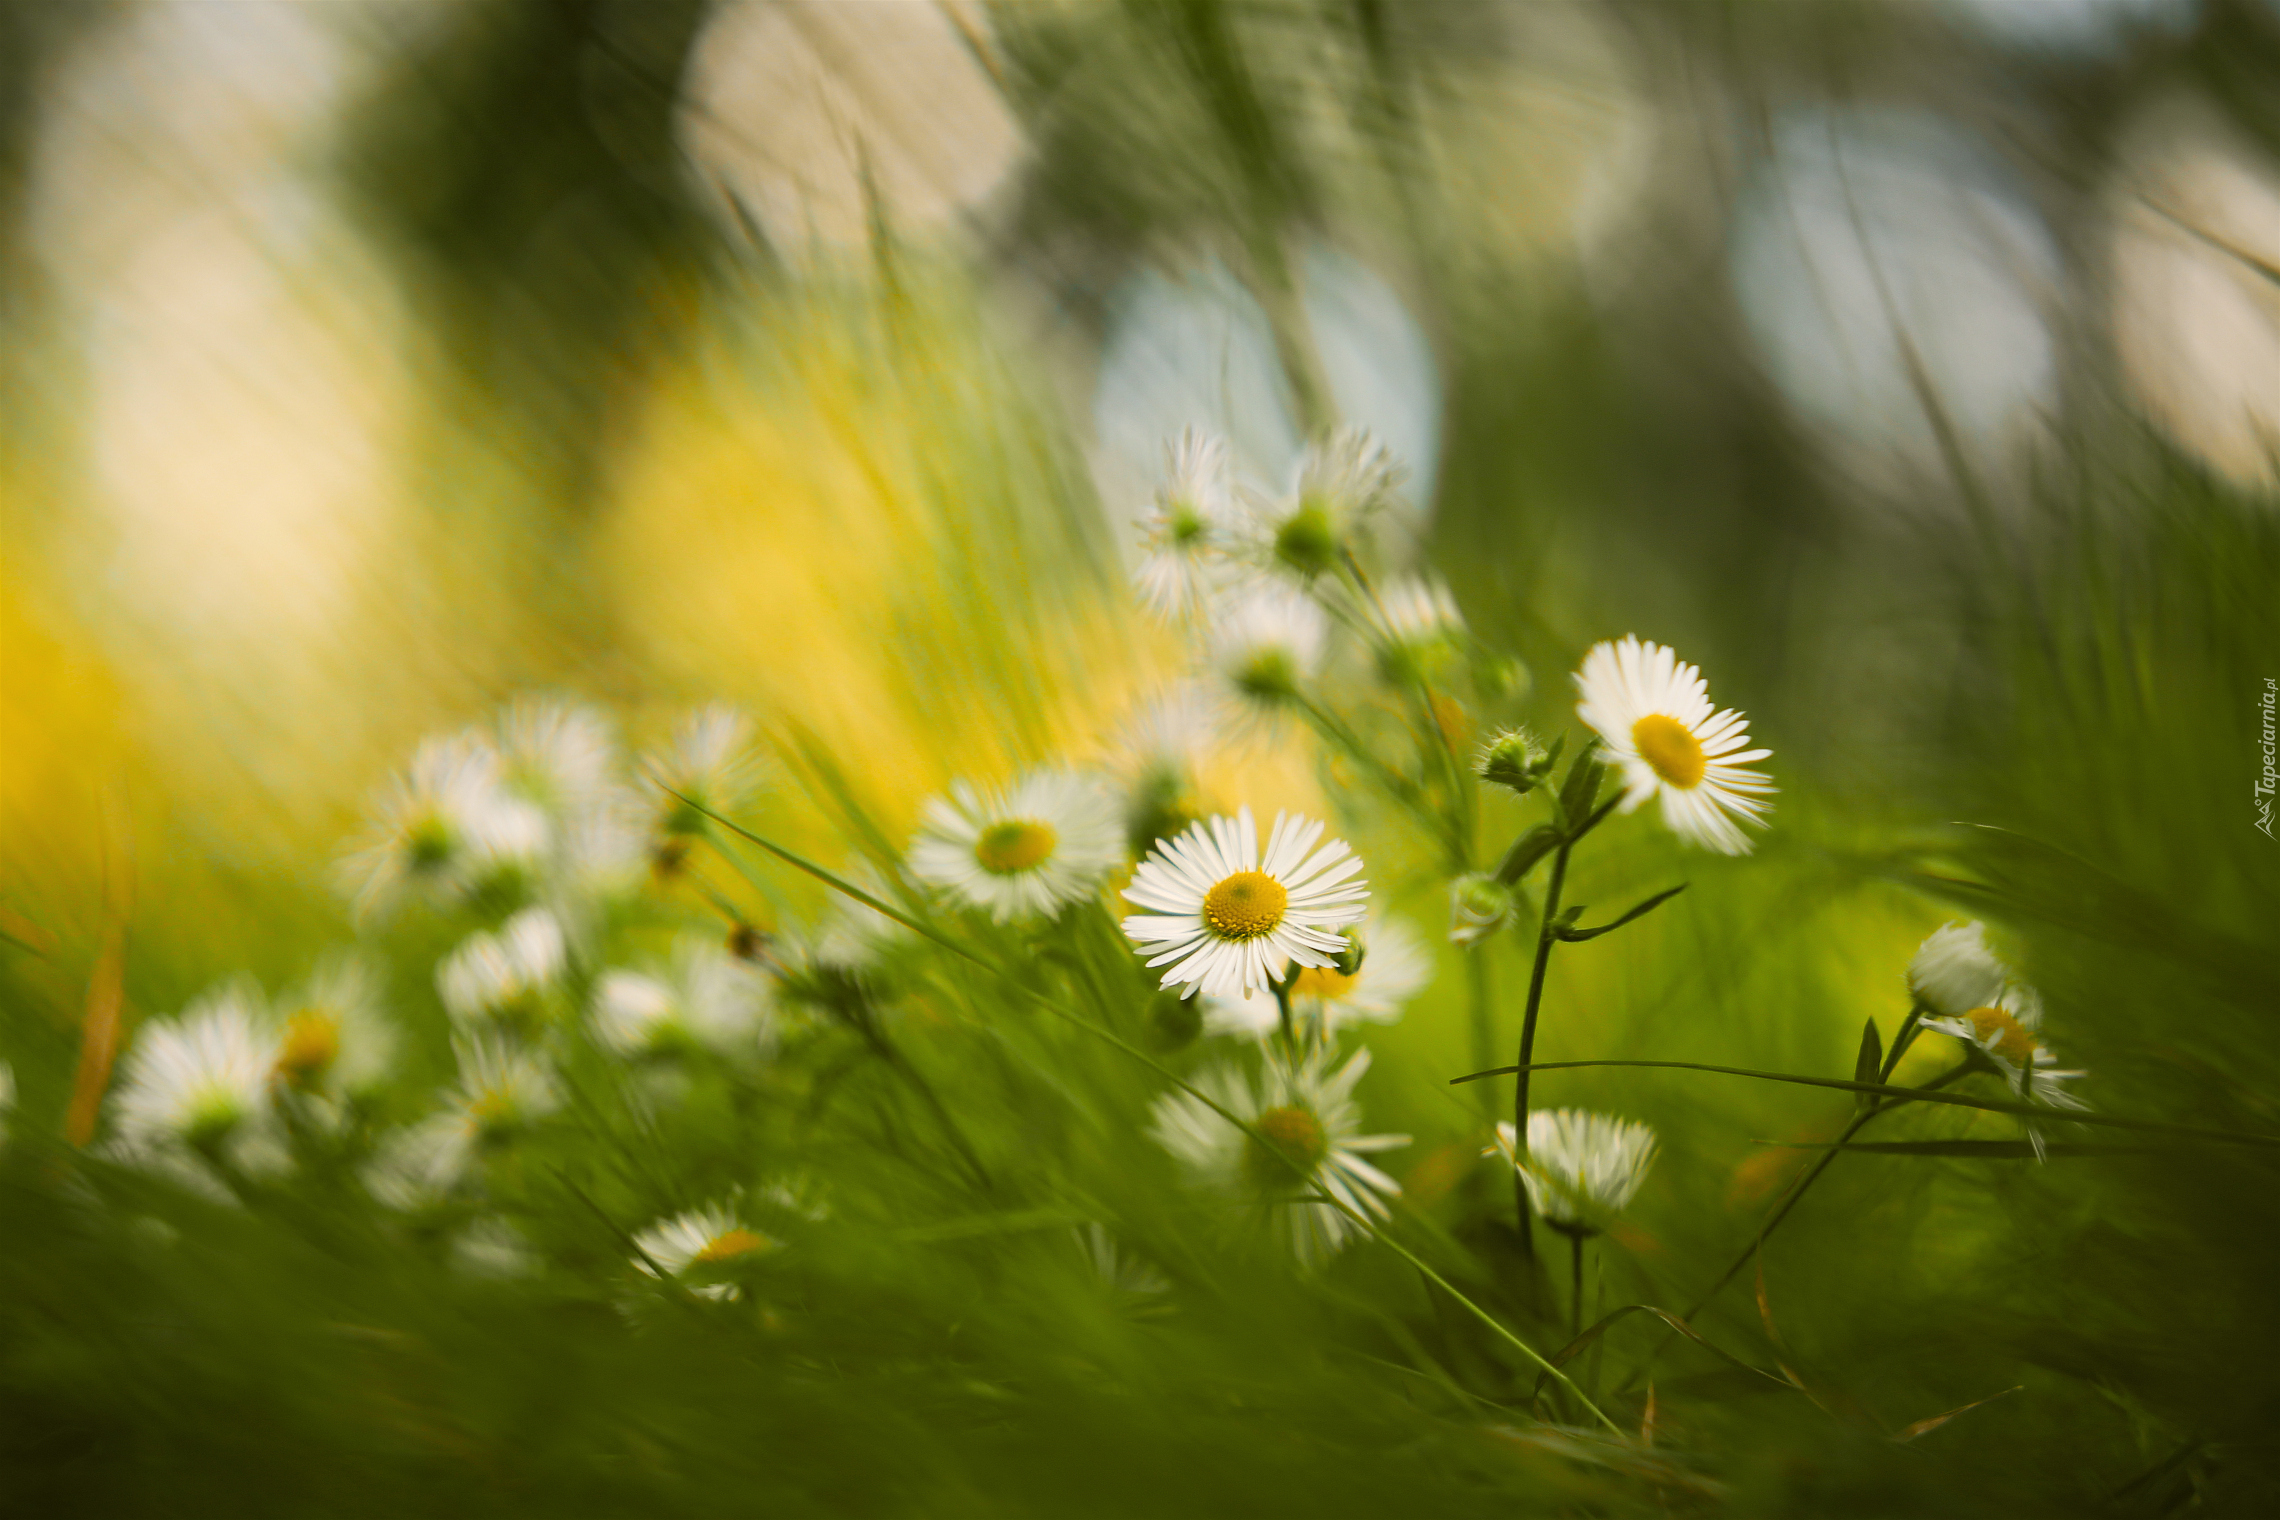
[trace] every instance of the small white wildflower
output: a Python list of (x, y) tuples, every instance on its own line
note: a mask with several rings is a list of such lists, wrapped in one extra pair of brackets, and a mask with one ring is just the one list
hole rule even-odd
[(1299, 463), (1292, 491), (1279, 501), (1254, 505), (1256, 543), (1271, 565), (1307, 581), (1332, 572), (1375, 513), (1395, 501), (1401, 472), (1390, 454), (1366, 432), (1343, 426), (1309, 447)]
[(1299, 699), (1301, 688), (1318, 667), (1328, 635), (1327, 616), (1314, 600), (1292, 587), (1262, 584), (1221, 598), (1212, 609), (1206, 657), (1209, 669), (1221, 688), (1256, 725), (1279, 717)]
[(1399, 1184), (1363, 1157), (1410, 1143), (1407, 1135), (1362, 1135), (1352, 1090), (1369, 1067), (1369, 1052), (1360, 1049), (1333, 1074), (1320, 1050), (1294, 1063), (1269, 1055), (1260, 1085), (1229, 1064), (1206, 1069), (1193, 1085), (1256, 1130), (1257, 1139), (1190, 1092), (1167, 1092), (1154, 1106), (1153, 1136), (1211, 1187), (1243, 1203), (1253, 1222), (1281, 1239), (1303, 1266), (1318, 1263), (1364, 1232), (1362, 1224), (1327, 1198), (1364, 1217), (1388, 1217), (1385, 1199), (1399, 1194)]
[(753, 724), (740, 709), (718, 702), (689, 713), (675, 729), (669, 742), (644, 754), (641, 772), (662, 789), (657, 805), (656, 829), (668, 838), (703, 833), (708, 812), (730, 817), (746, 808), (757, 792), (760, 770), (752, 750)]
[(681, 1281), (692, 1294), (717, 1301), (731, 1301), (741, 1296), (737, 1284), (715, 1280), (720, 1273), (774, 1247), (775, 1242), (741, 1222), (733, 1210), (717, 1205), (689, 1211), (649, 1226), (634, 1238), (640, 1254), (635, 1261), (636, 1268), (650, 1276), (665, 1275)]
[(1134, 571), (1134, 582), (1144, 603), (1159, 615), (1176, 618), (1195, 610), (1220, 579), (1240, 521), (1228, 477), (1226, 446), (1222, 439), (1189, 428), (1169, 451), (1169, 479), (1157, 494), (1149, 514), (1138, 521), (1141, 557)]
[(139, 1154), (194, 1154), (248, 1171), (279, 1170), (286, 1160), (275, 1138), (270, 1086), (275, 1051), (267, 1033), (268, 1021), (256, 988), (234, 983), (205, 994), (176, 1019), (151, 1021), (138, 1030), (110, 1105), (114, 1136), (125, 1150)]
[(1552, 1225), (1570, 1234), (1596, 1234), (1628, 1207), (1657, 1155), (1657, 1140), (1652, 1127), (1591, 1112), (1563, 1109), (1530, 1111), (1528, 1128), (1529, 1146), (1525, 1157), (1514, 1154), (1515, 1127), (1509, 1121), (1498, 1124), (1496, 1144), (1482, 1154), (1502, 1157), (1519, 1169), (1532, 1206)]
[(298, 989), (275, 1002), (275, 1079), (297, 1092), (340, 1096), (367, 1093), (388, 1077), (396, 1048), (396, 1033), (382, 1006), (376, 973), (369, 963), (352, 956), (336, 956), (324, 961)]
[(709, 939), (687, 934), (676, 941), (670, 965), (645, 971), (615, 968), (597, 978), (592, 1011), (595, 1034), (603, 1045), (623, 1055), (655, 1054), (698, 1046), (726, 1055), (764, 1053), (773, 1043), (771, 982), (759, 969), (731, 955)]
[(1274, 985), (1294, 962), (1303, 967), (1331, 967), (1346, 947), (1341, 931), (1366, 914), (1367, 883), (1352, 879), (1363, 865), (1342, 840), (1315, 847), (1326, 829), (1322, 822), (1278, 813), (1262, 855), (1253, 817), (1246, 806), (1235, 817), (1216, 816), (1157, 846), (1139, 866), (1123, 897), (1146, 912), (1125, 917), (1122, 927), (1151, 967), (1171, 963), (1160, 984), (1222, 997), (1243, 996)]
[(1029, 772), (1003, 791), (983, 793), (960, 780), (947, 796), (931, 800), (924, 809), (922, 831), (908, 854), (912, 873), (967, 906), (985, 909), (999, 922), (1050, 915), (1087, 894), (1122, 857), (1122, 841), (1114, 806), (1097, 782), (1067, 770), (1045, 769)]
[(1984, 924), (1975, 921), (1967, 925), (1949, 924), (1931, 934), (1918, 949), (1907, 968), (1910, 994), (1935, 1013), (1952, 1018), (1995, 1004), (2012, 973), (1987, 945)]
[(513, 914), (496, 933), (477, 932), (446, 957), (437, 972), (437, 989), (447, 1010), (462, 1023), (491, 1021), (533, 1028), (546, 1019), (546, 996), (566, 967), (567, 946), (558, 918), (547, 908), (531, 907)]
[(1669, 648), (1630, 637), (1593, 646), (1575, 677), (1580, 694), (1578, 717), (1601, 737), (1609, 763), (1621, 772), (1625, 787), (1621, 807), (1626, 813), (1659, 796), (1665, 824), (1682, 838), (1728, 855), (1748, 854), (1751, 842), (1734, 821), (1762, 823), (1774, 783), (1750, 765), (1771, 755), (1767, 749), (1748, 750), (1747, 719), (1734, 710), (1714, 711), (1697, 668), (1679, 661)]
[(501, 874), (536, 869), (547, 846), (547, 820), (538, 808), (510, 794), (503, 784), (499, 753), (478, 735), (431, 738), (418, 746), (405, 773), (391, 780), (375, 806), (375, 820), (367, 844), (342, 864), (359, 915), (383, 914), (410, 897), (447, 905)]

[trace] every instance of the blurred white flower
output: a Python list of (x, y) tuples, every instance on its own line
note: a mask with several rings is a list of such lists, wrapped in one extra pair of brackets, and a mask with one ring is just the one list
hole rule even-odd
[(1179, 1090), (1165, 1094), (1154, 1104), (1153, 1136), (1209, 1186), (1245, 1204), (1252, 1221), (1285, 1242), (1302, 1265), (1318, 1264), (1365, 1230), (1355, 1218), (1314, 1194), (1325, 1195), (1362, 1216), (1388, 1217), (1384, 1199), (1400, 1193), (1399, 1184), (1363, 1158), (1368, 1154), (1409, 1144), (1408, 1135), (1360, 1135), (1360, 1115), (1351, 1093), (1371, 1063), (1368, 1051), (1360, 1049), (1334, 1073), (1319, 1050), (1295, 1064), (1269, 1055), (1260, 1084), (1229, 1064), (1200, 1072), (1193, 1085), (1256, 1130), (1256, 1139), (1196, 1096)]
[(534, 806), (559, 824), (606, 797), (616, 780), (617, 744), (609, 719), (593, 708), (550, 699), (522, 698), (511, 704), (500, 716), (498, 724), (502, 787), (511, 795)]
[(1927, 937), (1911, 960), (1907, 973), (1911, 995), (1937, 1014), (1953, 1017), (1996, 1002), (2012, 973), (1987, 946), (1984, 924), (1975, 921), (1967, 925), (1948, 924)]
[(1144, 604), (1161, 616), (1175, 619), (1197, 609), (1224, 577), (1227, 556), (1236, 545), (1240, 519), (1228, 473), (1225, 441), (1190, 427), (1169, 450), (1169, 479), (1156, 493), (1149, 513), (1137, 522), (1141, 554), (1133, 579)]
[(605, 1047), (629, 1056), (700, 1047), (725, 1055), (761, 1055), (773, 1044), (772, 989), (768, 976), (707, 938), (684, 934), (675, 944), (670, 964), (648, 972), (619, 968), (606, 971), (596, 980), (592, 1014), (596, 1036)]
[(342, 863), (359, 915), (383, 914), (410, 897), (448, 905), (498, 872), (536, 868), (547, 846), (546, 818), (536, 807), (506, 792), (499, 753), (478, 735), (462, 734), (423, 741), (403, 774), (392, 779), (377, 802), (374, 825), (366, 845)]
[(1211, 675), (1256, 726), (1277, 718), (1299, 698), (1301, 685), (1313, 675), (1320, 662), (1328, 632), (1327, 616), (1316, 602), (1295, 587), (1267, 584), (1232, 592), (1216, 601), (1210, 611), (1206, 658)]
[(559, 920), (545, 907), (530, 907), (513, 914), (496, 933), (476, 932), (453, 951), (437, 969), (437, 988), (447, 1010), (460, 1022), (494, 1021), (530, 1028), (542, 1023), (548, 1015), (544, 1000), (566, 967), (567, 947)]
[(1533, 1111), (1529, 1114), (1527, 1155), (1514, 1154), (1515, 1127), (1509, 1122), (1498, 1123), (1496, 1143), (1482, 1154), (1501, 1157), (1518, 1168), (1533, 1208), (1555, 1227), (1574, 1234), (1598, 1233), (1630, 1204), (1657, 1154), (1657, 1139), (1652, 1127), (1595, 1113), (1566, 1109)]
[[(1432, 961), (1420, 937), (1400, 919), (1373, 916), (1359, 934), (1365, 953), (1360, 967), (1350, 975), (1331, 966), (1302, 968), (1295, 974), (1290, 989), (1294, 1021), (1304, 1028), (1318, 1028), (1326, 1038), (1356, 1024), (1397, 1022), (1408, 1002), (1431, 980)], [(1205, 1025), (1213, 1032), (1265, 1039), (1279, 1030), (1279, 1009), (1272, 999), (1233, 999), (1218, 997), (1207, 999)]]
[(921, 832), (909, 849), (910, 872), (964, 905), (988, 910), (998, 922), (1055, 914), (1064, 904), (1083, 898), (1123, 857), (1121, 830), (1113, 802), (1095, 779), (1048, 767), (1027, 773), (1002, 791), (981, 792), (961, 779), (947, 796), (930, 800), (923, 811)]
[(1093, 1221), (1075, 1232), (1079, 1244), (1098, 1278), (1114, 1294), (1125, 1299), (1144, 1300), (1168, 1293), (1172, 1283), (1155, 1266), (1122, 1246), (1102, 1224)]
[(126, 1152), (166, 1154), (178, 1159), (186, 1152), (251, 1172), (280, 1170), (288, 1161), (276, 1139), (269, 1086), (276, 1054), (258, 992), (247, 984), (231, 984), (206, 993), (176, 1019), (151, 1021), (138, 1030), (110, 1104), (113, 1134)]
[[(2086, 1075), (2086, 1071), (2061, 1069), (2058, 1056), (2041, 1037), (2042, 1009), (2040, 995), (2027, 985), (2014, 981), (1986, 1006), (1974, 1007), (1954, 1016), (1925, 1018), (1922, 1027), (1965, 1041), (1986, 1058), (2012, 1097), (2062, 1109), (2081, 1109), (2088, 1106), (2064, 1085)], [(2039, 1127), (2030, 1120), (2025, 1127), (2038, 1157), (2044, 1155), (2045, 1139)]]
[(1365, 431), (1342, 426), (1306, 449), (1299, 462), (1290, 492), (1277, 500), (1252, 500), (1254, 546), (1262, 561), (1307, 581), (1336, 570), (1342, 553), (1357, 545), (1380, 510), (1395, 502), (1401, 473), (1391, 454)]
[(1465, 627), (1463, 616), (1447, 587), (1436, 579), (1405, 576), (1392, 579), (1380, 588), (1366, 615), (1375, 637), (1380, 672), (1390, 684), (1405, 685), (1434, 675), (1456, 652)]
[(272, 1004), (277, 1030), (276, 1080), (304, 1092), (361, 1093), (378, 1085), (389, 1075), (397, 1047), (397, 1034), (381, 998), (378, 973), (370, 962), (350, 953), (325, 958), (301, 985)]
[(1246, 806), (1233, 817), (1216, 816), (1161, 844), (1138, 867), (1123, 897), (1146, 912), (1125, 917), (1122, 926), (1150, 967), (1171, 963), (1160, 984), (1226, 998), (1273, 986), (1293, 962), (1303, 967), (1331, 966), (1346, 946), (1340, 930), (1364, 917), (1368, 884), (1353, 879), (1363, 863), (1341, 839), (1317, 847), (1326, 825), (1297, 815), (1278, 813), (1262, 854), (1252, 814)]
[(1601, 737), (1608, 763), (1621, 772), (1625, 787), (1621, 808), (1627, 814), (1652, 797), (1660, 797), (1664, 821), (1680, 837), (1732, 856), (1748, 853), (1751, 843), (1734, 821), (1761, 822), (1773, 782), (1748, 766), (1771, 755), (1768, 749), (1747, 750), (1747, 719), (1735, 710), (1714, 711), (1697, 667), (1678, 661), (1670, 648), (1629, 637), (1594, 645), (1575, 677), (1580, 696), (1578, 716)]
[(729, 1302), (741, 1296), (735, 1283), (709, 1280), (730, 1264), (740, 1262), (773, 1248), (776, 1242), (745, 1225), (729, 1207), (718, 1205), (691, 1210), (652, 1225), (634, 1237), (640, 1254), (633, 1263), (641, 1271), (654, 1277), (660, 1273), (681, 1281), (695, 1296)]
[(756, 795), (761, 770), (752, 751), (753, 727), (750, 719), (734, 706), (716, 702), (690, 713), (675, 729), (668, 743), (645, 752), (640, 769), (645, 777), (664, 789), (657, 802), (657, 828), (667, 836), (700, 834), (706, 826), (705, 812), (731, 817), (745, 808)]
[(448, 1198), (465, 1184), (485, 1151), (503, 1144), (557, 1110), (562, 1098), (549, 1060), (508, 1040), (481, 1034), (455, 1044), (460, 1076), (441, 1111), (386, 1140), (363, 1174), (367, 1188), (382, 1202), (404, 1211), (427, 1207)]

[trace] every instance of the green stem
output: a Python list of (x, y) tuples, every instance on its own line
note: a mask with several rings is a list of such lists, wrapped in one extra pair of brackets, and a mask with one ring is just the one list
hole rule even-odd
[(1581, 1232), (1571, 1234), (1572, 1258), (1571, 1318), (1570, 1342), (1580, 1336), (1583, 1324), (1584, 1251), (1586, 1239)]
[[(1516, 1161), (1526, 1157), (1532, 1056), (1550, 953), (1555, 941), (1554, 927), (1574, 838), (1567, 838), (1558, 846), (1547, 888), (1527, 996), (1520, 1040), (1514, 1106), (1514, 1156)], [(1533, 1257), (1532, 1212), (1525, 1183), (1516, 1166), (1514, 1182), (1517, 1221), (1524, 1255)]]

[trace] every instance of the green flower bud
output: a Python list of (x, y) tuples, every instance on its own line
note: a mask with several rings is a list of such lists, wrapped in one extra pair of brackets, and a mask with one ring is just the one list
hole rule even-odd
[(1516, 905), (1515, 892), (1490, 874), (1473, 873), (1458, 878), (1452, 885), (1451, 942), (1461, 948), (1469, 948), (1492, 935), (1514, 917)]
[(1550, 774), (1557, 757), (1555, 750), (1547, 748), (1525, 729), (1510, 729), (1493, 736), (1481, 751), (1476, 762), (1476, 773), (1485, 782), (1505, 786), (1517, 794), (1524, 795), (1536, 788)]

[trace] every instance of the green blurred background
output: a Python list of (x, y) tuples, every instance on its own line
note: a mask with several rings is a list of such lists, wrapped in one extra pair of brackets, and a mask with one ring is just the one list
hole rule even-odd
[[(1556, 732), (1581, 650), (1627, 631), (1675, 645), (1775, 751), (1776, 827), (1749, 861), (1711, 860), (1634, 826), (1586, 858), (1571, 900), (1615, 903), (1684, 876), (1694, 889), (1612, 949), (1557, 965), (1541, 1059), (1648, 1055), (1845, 1076), (1863, 1018), (1898, 1019), (1908, 952), (1947, 916), (1987, 915), (2040, 987), (2099, 1108), (2244, 1130), (2280, 1130), (2280, 847), (2255, 829), (2259, 695), (2280, 664), (2280, 6), (2261, 0), (1228, 0), (798, 3), (793, 0), (397, 0), (311, 4), (6, 0), (0, 7), (0, 930), (16, 1137), (59, 1132), (92, 979), (118, 942), (130, 1023), (240, 968), (281, 981), (351, 933), (329, 869), (374, 784), (416, 740), (533, 689), (603, 701), (639, 735), (713, 696), (810, 731), (896, 839), (945, 781), (1083, 753), (1180, 654), (1130, 607), (1122, 557), (1165, 436), (1202, 421), (1273, 478), (1326, 410), (1372, 427), (1408, 459), (1436, 565), (1481, 633), (1535, 673), (1521, 712)], [(1703, 1458), (1723, 1498), (1615, 1484), (1413, 1401), (1310, 1341), (1315, 1323), (1258, 1284), (1147, 1344), (1108, 1324), (1081, 1347), (1014, 1256), (873, 1249), (797, 1334), (843, 1376), (819, 1381), (673, 1327), (627, 1341), (603, 1304), (458, 1287), (241, 1220), (201, 1223), (203, 1254), (147, 1259), (94, 1242), (38, 1174), (10, 1180), (3, 1480), (29, 1513), (1460, 1513), (1703, 1505), (1778, 1514), (2270, 1513), (2280, 1498), (2280, 1174), (2268, 1151), (2205, 1148), (2047, 1165), (1852, 1157), (1789, 1222), (1766, 1267), (1787, 1356), (1897, 1426), (2019, 1384), (2022, 1390), (1902, 1449), (1788, 1395), (1705, 1397), (1667, 1437)], [(1754, 1143), (1829, 1136), (1850, 1114), (1842, 1097), (1668, 1072), (1540, 1077), (1539, 1098), (1653, 1118), (1667, 1141), (1612, 1290), (1675, 1307), (1744, 1239), (1789, 1156)], [(1482, 1195), (1459, 974), (1447, 951), (1433, 989), (1375, 1044), (1368, 1126), (1418, 1136), (1398, 1163), (1411, 1197), (1460, 1231)], [(1336, 810), (1342, 782), (1290, 744), (1212, 778), (1222, 801)], [(1350, 822), (1382, 891), (1437, 937), (1443, 908), (1423, 854), (1366, 813)], [(771, 826), (835, 859), (829, 815), (787, 782), (766, 805)], [(1704, 1322), (1724, 1343), (1776, 1354), (1745, 1289)], [(1415, 1291), (1369, 1266), (1353, 1291)]]

